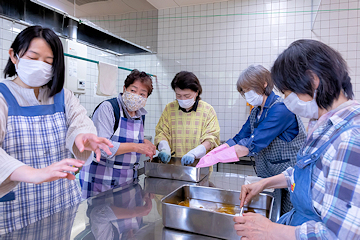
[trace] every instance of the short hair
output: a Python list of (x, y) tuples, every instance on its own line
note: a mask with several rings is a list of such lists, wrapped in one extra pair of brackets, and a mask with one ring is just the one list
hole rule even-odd
[(131, 71), (131, 72), (126, 78), (124, 82), (124, 83), (125, 88), (127, 88), (136, 81), (139, 81), (146, 86), (148, 92), (148, 96), (150, 96), (153, 90), (152, 80), (150, 76), (146, 73), (142, 71), (142, 72), (136, 69), (135, 69)]
[(198, 79), (194, 73), (185, 71), (180, 71), (182, 72), (177, 73), (171, 83), (171, 87), (175, 92), (175, 88), (178, 88), (182, 90), (187, 89), (189, 89), (193, 91), (198, 93), (196, 100), (200, 100), (201, 99), (200, 96), (202, 92), (202, 87)]
[[(63, 47), (61, 42), (58, 36), (50, 29), (36, 25), (28, 27), (19, 33), (16, 37), (11, 46), (14, 52), (14, 54), (18, 54), (20, 58), (26, 53), (30, 45), (31, 41), (35, 38), (40, 38), (45, 40), (49, 45), (51, 49), (54, 56), (52, 66), (52, 79), (46, 84), (50, 89), (49, 97), (53, 96), (58, 93), (63, 89), (64, 83), (64, 74), (65, 70), (64, 57)], [(15, 66), (9, 58), (4, 70), (4, 78), (11, 77), (17, 75)]]
[[(271, 72), (261, 65), (256, 65), (258, 66), (251, 65), (241, 73), (239, 77), (236, 86), (237, 84), (237, 89), (240, 94), (244, 95), (244, 89), (248, 89), (253, 90), (257, 93), (260, 94), (264, 94), (267, 96), (269, 96), (273, 90), (274, 84), (271, 78)], [(267, 87), (264, 87), (265, 83), (267, 83)]]
[(340, 53), (323, 43), (315, 40), (299, 40), (294, 42), (282, 53), (278, 57), (271, 70), (272, 77), (276, 86), (281, 92), (290, 91), (295, 93), (306, 94), (313, 97), (315, 89), (313, 84), (313, 74), (317, 75), (319, 79), (319, 85), (317, 89), (316, 100), (317, 105), (323, 109), (328, 109), (339, 96), (342, 90), (348, 99), (352, 99), (354, 94), (352, 88), (351, 79), (348, 73), (348, 68), (346, 62), (342, 57)]

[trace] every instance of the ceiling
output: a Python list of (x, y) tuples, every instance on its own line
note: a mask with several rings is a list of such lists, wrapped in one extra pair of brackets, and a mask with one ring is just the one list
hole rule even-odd
[[(72, 16), (79, 18), (94, 16), (118, 15), (126, 13), (134, 12), (149, 11), (153, 10), (186, 6), (194, 5), (217, 2), (223, 2), (229, 0), (31, 0), (34, 2), (40, 2), (55, 8), (67, 13)], [(73, 6), (75, 1), (75, 7)]]
[(172, 8), (177, 7), (181, 7), (186, 6), (203, 4), (207, 3), (222, 2), (229, 1), (227, 0), (148, 0), (146, 1), (152, 4), (152, 5), (158, 9)]

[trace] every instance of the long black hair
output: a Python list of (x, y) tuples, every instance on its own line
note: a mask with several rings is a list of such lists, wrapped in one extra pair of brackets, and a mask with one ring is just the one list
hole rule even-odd
[(348, 68), (346, 62), (342, 57), (340, 53), (323, 43), (315, 40), (299, 40), (294, 42), (282, 53), (278, 57), (271, 70), (272, 77), (276, 87), (282, 92), (289, 90), (295, 93), (307, 94), (313, 97), (315, 89), (313, 85), (313, 74), (317, 75), (319, 79), (319, 85), (317, 89), (316, 100), (318, 106), (323, 109), (328, 109), (339, 96), (342, 90), (348, 99), (352, 99), (354, 94), (352, 88), (351, 79), (348, 73)]
[[(63, 89), (64, 81), (64, 74), (65, 68), (63, 47), (61, 42), (59, 38), (51, 29), (47, 28), (43, 28), (37, 25), (35, 26), (31, 26), (25, 29), (17, 35), (14, 41), (11, 46), (14, 52), (14, 56), (16, 53), (21, 58), (25, 54), (29, 47), (31, 42), (35, 38), (41, 38), (45, 40), (49, 45), (53, 53), (54, 58), (53, 59), (52, 68), (53, 78), (46, 84), (50, 89), (50, 97), (61, 91)], [(12, 77), (16, 75), (16, 70), (14, 65), (9, 57), (8, 61), (4, 70), (4, 77)]]

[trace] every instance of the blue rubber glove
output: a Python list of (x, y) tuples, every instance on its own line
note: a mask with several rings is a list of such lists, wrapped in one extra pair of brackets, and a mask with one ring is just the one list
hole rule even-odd
[(182, 157), (181, 161), (182, 165), (188, 165), (193, 163), (195, 159), (195, 158), (199, 159), (205, 155), (206, 153), (206, 149), (204, 145), (201, 144), (195, 148), (191, 150), (186, 154)]
[(171, 155), (165, 150), (163, 150), (158, 154), (158, 158), (164, 163), (168, 163), (170, 161), (171, 157)]
[(184, 155), (181, 159), (181, 164), (184, 165), (188, 165), (193, 163), (195, 159), (195, 155), (191, 153), (188, 153)]

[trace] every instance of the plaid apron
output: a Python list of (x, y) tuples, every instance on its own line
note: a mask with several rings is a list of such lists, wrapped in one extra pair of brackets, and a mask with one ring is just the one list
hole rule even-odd
[[(0, 83), (0, 91), (3, 95), (8, 105), (8, 114), (6, 134), (2, 147), (6, 153), (13, 157), (34, 168), (44, 168), (63, 159), (72, 157), (70, 151), (66, 149), (65, 144), (66, 135), (68, 127), (66, 123), (64, 99), (64, 90), (54, 96), (54, 104), (21, 107), (5, 84)], [(15, 200), (0, 202), (0, 234), (11, 232), (17, 230), (51, 215), (77, 203), (81, 201), (80, 191), (75, 181), (70, 181), (66, 179), (62, 179), (51, 182), (48, 182), (36, 185), (22, 182), (15, 187), (12, 192), (15, 196)]]
[(78, 209), (78, 205), (74, 205), (32, 224), (29, 225), (19, 230), (0, 236), (0, 240), (48, 240), (52, 239), (61, 240), (69, 240), (71, 236), (71, 232), (77, 209)]
[(143, 220), (141, 216), (129, 216), (129, 218), (117, 219), (112, 209), (113, 208), (118, 208), (118, 210), (124, 209), (136, 211), (136, 207), (143, 207), (143, 192), (140, 185), (131, 183), (117, 188), (112, 191), (108, 191), (102, 195), (88, 200), (88, 205), (89, 203), (87, 214), (89, 218), (92, 232), (96, 240), (97, 239), (105, 239), (109, 240), (116, 239), (116, 240), (123, 239), (128, 239), (143, 226)]
[[(277, 175), (285, 171), (288, 167), (292, 167), (296, 164), (297, 158), (297, 154), (300, 149), (305, 142), (306, 138), (306, 133), (305, 128), (300, 118), (296, 115), (299, 131), (298, 135), (290, 142), (286, 142), (277, 137), (269, 144), (269, 146), (260, 151), (258, 155), (254, 156), (257, 175), (260, 177), (265, 178)], [(290, 198), (290, 194), (287, 189), (282, 189), (282, 202), (281, 215), (291, 210), (292, 206)], [(257, 112), (255, 107), (251, 112), (250, 116), (251, 134), (253, 134), (255, 128), (255, 124), (257, 120), (256, 114)], [(267, 116), (267, 114), (271, 107), (278, 103), (282, 102), (284, 100), (279, 97), (270, 105), (265, 114), (265, 119)]]
[[(80, 182), (82, 189), (82, 197), (85, 199), (89, 197), (94, 196), (101, 192), (107, 191), (125, 183), (130, 183), (137, 178), (137, 171), (141, 154), (135, 152), (131, 152), (111, 157), (113, 158), (107, 158), (101, 157), (100, 162), (96, 162), (96, 155), (90, 164), (83, 167), (80, 172)], [(120, 114), (121, 114), (119, 126), (113, 135), (110, 140), (122, 143), (144, 143), (144, 134), (143, 121), (141, 118), (138, 120), (126, 118), (125, 119), (121, 105), (120, 106)]]

